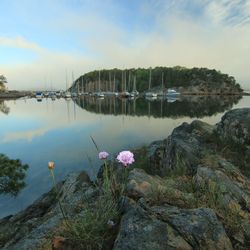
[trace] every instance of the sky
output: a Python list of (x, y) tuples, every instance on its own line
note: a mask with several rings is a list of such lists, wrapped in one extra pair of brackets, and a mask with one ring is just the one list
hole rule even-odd
[(0, 0), (0, 73), (7, 77), (9, 89), (25, 90), (32, 89), (66, 89), (66, 76), (70, 79), (78, 77), (86, 72), (99, 69), (166, 66), (205, 67), (218, 70), (224, 73), (234, 76), (245, 90), (250, 90), (250, 0), (42, 0)]

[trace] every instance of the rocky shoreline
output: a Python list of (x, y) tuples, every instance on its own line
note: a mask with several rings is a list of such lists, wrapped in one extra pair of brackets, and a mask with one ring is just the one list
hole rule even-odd
[[(136, 164), (128, 173), (125, 191), (119, 198), (119, 214), (112, 225), (107, 225), (107, 235), (111, 235), (97, 249), (113, 249), (117, 250), (138, 249), (212, 249), (250, 249), (250, 243), (250, 107), (228, 111), (217, 125), (212, 125), (196, 120), (190, 124), (184, 123), (175, 129), (167, 139), (154, 142), (143, 150), (136, 155)], [(0, 220), (0, 249), (86, 249), (88, 248), (79, 248), (63, 233), (63, 219), (59, 209), (58, 200), (53, 190), (40, 198), (33, 204), (23, 211)], [(85, 205), (86, 199), (95, 212), (95, 203), (100, 195), (100, 189), (91, 181), (85, 172), (71, 174), (62, 182), (58, 184), (59, 196), (67, 212), (67, 216), (72, 220), (86, 216)], [(114, 163), (115, 174), (119, 177), (122, 167)], [(98, 179), (102, 179), (102, 172), (100, 171)]]
[(8, 91), (0, 92), (0, 99), (17, 99), (22, 97), (31, 96), (32, 96), (32, 95), (31, 91), (18, 91), (12, 90), (14, 91)]

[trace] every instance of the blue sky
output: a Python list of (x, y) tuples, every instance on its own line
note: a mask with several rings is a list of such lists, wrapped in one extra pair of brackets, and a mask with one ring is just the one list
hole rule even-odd
[(93, 0), (46, 0), (42, 1), (34, 0), (0, 0), (0, 74), (5, 74), (9, 82), (9, 89), (32, 89), (48, 87), (52, 84), (54, 88), (65, 88), (65, 69), (69, 72), (74, 71), (75, 77), (94, 69), (120, 67), (120, 68), (156, 66), (160, 65), (167, 66), (181, 65), (189, 67), (202, 67), (215, 68), (229, 74), (233, 75), (246, 89), (250, 89), (250, 76), (248, 72), (250, 44), (250, 0)]

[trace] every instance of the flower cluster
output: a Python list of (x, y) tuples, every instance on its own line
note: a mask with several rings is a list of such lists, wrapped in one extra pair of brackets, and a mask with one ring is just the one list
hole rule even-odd
[(98, 158), (102, 160), (106, 159), (107, 159), (107, 158), (109, 155), (110, 154), (104, 151), (103, 151), (101, 152), (100, 152), (98, 156), (100, 157)]
[[(116, 159), (126, 167), (131, 164), (135, 161), (134, 158), (134, 154), (132, 152), (128, 151), (121, 151), (116, 158)], [(100, 160), (106, 160), (109, 155), (110, 154), (105, 151), (103, 151), (99, 152), (99, 156), (98, 154)]]
[(134, 162), (134, 154), (132, 152), (128, 151), (123, 151), (119, 153), (116, 159), (126, 167)]

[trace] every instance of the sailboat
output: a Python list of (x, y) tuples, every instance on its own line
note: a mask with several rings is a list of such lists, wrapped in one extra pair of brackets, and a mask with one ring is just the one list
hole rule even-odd
[(64, 94), (64, 97), (67, 99), (71, 98), (71, 94), (68, 90), (68, 79), (67, 70), (66, 72), (66, 90)]
[(156, 94), (159, 96), (163, 96), (164, 94), (163, 87), (164, 89), (164, 74), (162, 71), (162, 77), (161, 90), (159, 93)]
[(100, 72), (99, 70), (98, 84), (98, 92), (96, 92), (96, 96), (99, 98), (104, 98), (104, 94), (102, 93), (100, 89), (101, 89), (100, 84), (101, 84), (100, 81)]
[(152, 75), (152, 69), (150, 68), (149, 83), (149, 85), (148, 92), (145, 93), (145, 97), (150, 98), (156, 98), (157, 96), (157, 94), (151, 91), (151, 87)]
[(122, 70), (122, 86), (124, 81), (124, 90), (121, 90), (123, 91), (119, 93), (119, 96), (123, 98), (126, 98), (130, 96), (130, 94), (126, 89), (126, 70), (125, 73), (125, 82), (124, 79), (124, 75)]
[(136, 76), (134, 76), (133, 87), (133, 91), (130, 93), (134, 96), (138, 96), (139, 94), (139, 93), (136, 89)]

